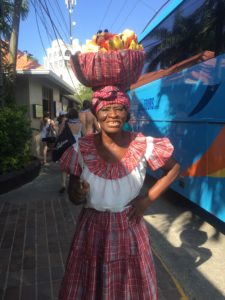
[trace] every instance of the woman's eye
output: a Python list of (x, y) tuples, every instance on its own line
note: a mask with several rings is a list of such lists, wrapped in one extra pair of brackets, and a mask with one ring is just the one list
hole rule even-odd
[(100, 110), (103, 112), (107, 112), (111, 109), (107, 108), (105, 108)]
[(115, 107), (115, 110), (120, 111), (122, 111), (126, 108), (122, 107)]

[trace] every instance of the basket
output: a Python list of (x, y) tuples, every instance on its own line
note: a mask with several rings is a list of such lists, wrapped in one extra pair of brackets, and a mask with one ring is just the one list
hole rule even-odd
[(141, 73), (143, 67), (145, 55), (144, 51), (125, 49), (127, 50), (122, 50), (102, 52), (77, 53), (71, 56), (71, 66), (78, 80), (84, 85), (88, 87), (96, 87), (110, 85), (119, 85), (123, 86), (128, 87), (137, 81)]

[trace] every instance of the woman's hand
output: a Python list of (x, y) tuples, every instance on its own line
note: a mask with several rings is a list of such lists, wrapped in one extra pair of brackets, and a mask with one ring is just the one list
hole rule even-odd
[(80, 179), (78, 176), (70, 175), (68, 190), (69, 199), (76, 205), (84, 204), (86, 201), (86, 197), (90, 189), (89, 183), (85, 181)]
[(128, 214), (127, 216), (129, 221), (132, 222), (136, 223), (140, 223), (141, 220), (143, 216), (145, 211), (149, 205), (149, 200), (148, 196), (137, 196), (136, 198), (132, 200), (129, 204), (131, 205), (131, 209)]
[(179, 174), (180, 170), (180, 166), (176, 161), (175, 159), (171, 158), (170, 158), (163, 168), (164, 172), (164, 175), (159, 179), (156, 182), (148, 191), (148, 195), (143, 197), (139, 196), (137, 197), (129, 203), (132, 207), (128, 214), (128, 220), (134, 222), (139, 223), (144, 214), (145, 211), (147, 207), (159, 197), (170, 185), (177, 177)]

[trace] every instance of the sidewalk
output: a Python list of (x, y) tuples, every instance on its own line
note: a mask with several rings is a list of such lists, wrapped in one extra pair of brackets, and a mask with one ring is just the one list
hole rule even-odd
[[(5, 194), (0, 195), (0, 299), (5, 300), (57, 300), (58, 290), (63, 274), (64, 266), (79, 211), (79, 207), (73, 205), (68, 199), (66, 193), (62, 195), (58, 193), (60, 186), (60, 173), (58, 169), (58, 165), (50, 162), (50, 166), (42, 167), (39, 177), (20, 188)], [(150, 229), (155, 261), (159, 288), (159, 300), (170, 300), (187, 299), (181, 286), (161, 257), (163, 257), (157, 249), (157, 240), (159, 235), (150, 222), (147, 221)], [(154, 214), (150, 216), (154, 219)]]
[[(185, 299), (186, 294), (189, 300), (225, 300), (225, 254), (225, 223), (220, 223), (208, 215), (201, 212), (198, 217), (199, 210), (174, 192), (170, 190), (151, 205), (148, 209), (145, 215), (145, 220), (149, 229), (153, 249), (157, 255), (161, 260), (164, 267), (169, 273), (181, 295), (183, 295), (181, 299)], [(146, 180), (145, 189), (147, 185), (151, 184), (151, 180)], [(169, 300), (176, 298), (165, 298)]]

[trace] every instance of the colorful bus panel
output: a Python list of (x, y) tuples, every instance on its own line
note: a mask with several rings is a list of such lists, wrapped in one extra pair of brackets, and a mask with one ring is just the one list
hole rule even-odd
[(168, 1), (168, 3), (147, 26), (139, 37), (139, 41), (144, 47), (146, 54), (146, 58), (142, 74), (138, 82), (131, 86), (129, 93), (131, 100), (131, 122), (134, 129), (155, 137), (168, 136), (176, 148), (174, 154), (181, 165), (181, 177), (172, 185), (173, 189), (225, 223), (225, 20), (225, 0), (191, 0), (177, 1)]

